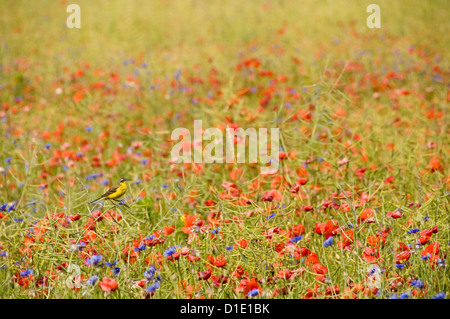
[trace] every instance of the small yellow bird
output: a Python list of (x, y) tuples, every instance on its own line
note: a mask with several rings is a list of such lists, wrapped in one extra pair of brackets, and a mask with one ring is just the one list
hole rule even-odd
[(102, 196), (95, 200), (90, 202), (89, 205), (94, 203), (102, 199), (107, 199), (119, 202), (117, 199), (124, 195), (127, 189), (126, 181), (131, 181), (131, 179), (121, 178), (118, 182), (118, 186), (115, 186), (111, 188), (105, 193)]

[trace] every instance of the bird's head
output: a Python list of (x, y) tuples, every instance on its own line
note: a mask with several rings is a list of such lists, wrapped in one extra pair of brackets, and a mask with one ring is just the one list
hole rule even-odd
[(122, 183), (127, 181), (131, 181), (131, 179), (124, 178), (120, 178), (119, 181), (119, 183)]

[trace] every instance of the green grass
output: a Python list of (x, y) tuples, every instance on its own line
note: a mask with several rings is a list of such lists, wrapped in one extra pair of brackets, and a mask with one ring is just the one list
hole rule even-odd
[[(449, 241), (449, 209), (448, 42), (449, 27), (445, 1), (377, 1), (381, 8), (381, 30), (366, 27), (368, 1), (254, 1), (132, 1), (77, 1), (81, 8), (81, 29), (66, 28), (66, 3), (50, 1), (3, 1), (0, 5), (0, 101), (1, 107), (0, 204), (15, 202), (15, 210), (3, 213), (9, 219), (0, 219), (0, 252), (8, 251), (0, 262), (0, 298), (145, 298), (145, 288), (133, 288), (133, 282), (144, 279), (143, 272), (149, 267), (145, 260), (175, 245), (192, 249), (201, 259), (193, 264), (183, 256), (173, 262), (166, 259), (156, 266), (162, 281), (152, 298), (186, 298), (189, 294), (180, 287), (181, 279), (193, 288), (193, 298), (244, 298), (243, 292), (235, 291), (241, 280), (231, 274), (242, 264), (249, 277), (256, 276), (263, 291), (259, 296), (271, 299), (275, 290), (286, 287), (286, 293), (273, 298), (302, 298), (317, 283), (323, 293), (327, 287), (340, 286), (339, 298), (348, 297), (349, 282), (364, 284), (369, 263), (361, 259), (369, 237), (384, 227), (393, 227), (380, 251), (386, 273), (382, 274), (381, 296), (356, 295), (360, 298), (387, 298), (391, 292), (388, 288), (397, 272), (404, 282), (394, 293), (412, 291), (407, 280), (419, 278), (427, 284), (423, 298), (430, 298), (440, 292), (449, 292), (448, 265), (432, 268), (429, 262), (421, 260), (423, 247), (415, 249), (416, 234), (406, 234), (408, 218), (421, 230), (437, 225), (439, 230), (428, 243), (439, 241), (441, 257), (447, 254)], [(180, 127), (193, 128), (193, 120), (202, 119), (204, 129), (236, 123), (241, 127), (279, 127), (284, 151), (292, 156), (282, 162), (277, 176), (260, 176), (257, 164), (202, 164), (199, 171), (188, 165), (170, 164), (171, 130)], [(115, 277), (107, 266), (82, 266), (85, 255), (71, 249), (72, 241), (79, 242), (85, 234), (85, 226), (94, 208), (86, 204), (123, 176), (142, 181), (131, 185), (126, 200), (131, 209), (120, 207), (123, 219), (118, 222), (104, 220), (96, 222), (96, 239), (86, 247), (104, 256), (102, 262), (117, 260), (122, 273)], [(325, 281), (317, 280), (315, 273), (299, 259), (279, 255), (262, 233), (274, 227), (286, 230), (301, 223), (306, 231), (298, 245), (312, 250), (328, 270)], [(355, 230), (356, 245), (350, 250), (340, 250), (336, 244), (343, 236), (337, 234), (331, 247), (323, 247), (324, 238), (314, 232), (315, 224), (334, 219), (341, 225), (356, 224), (362, 208), (376, 208), (375, 223), (362, 225)], [(85, 281), (91, 276), (116, 278), (119, 290), (106, 294), (96, 285), (75, 291), (67, 288), (68, 271), (57, 267), (63, 263), (79, 265)], [(200, 220), (219, 210), (221, 214), (220, 236), (211, 237), (209, 222), (191, 243), (183, 230), (183, 215), (198, 215)], [(175, 225), (175, 233), (163, 237), (166, 241), (141, 252), (135, 262), (123, 254), (125, 247), (168, 225)], [(36, 240), (28, 249), (24, 242), (29, 230), (49, 215), (62, 212), (67, 216), (79, 214), (82, 218), (65, 227), (52, 218), (42, 241)], [(208, 254), (227, 257), (227, 266), (213, 270), (213, 276), (226, 275), (229, 281), (215, 288), (211, 280), (199, 281), (196, 273), (205, 271)], [(223, 181), (231, 181), (254, 202), (243, 206), (221, 196)], [(411, 258), (401, 271), (394, 266), (398, 241), (413, 245)], [(349, 213), (335, 208), (320, 210), (321, 203), (344, 190), (350, 194), (341, 200), (351, 206)], [(300, 188), (303, 198), (292, 195), (288, 189), (298, 178), (298, 171), (307, 160), (308, 183)], [(17, 272), (31, 267), (35, 272), (26, 290), (12, 279)], [(293, 279), (272, 279), (280, 270), (305, 268), (305, 273)], [(265, 191), (277, 188), (284, 198), (273, 203), (260, 201)], [(262, 63), (252, 76), (251, 69), (236, 70), (238, 65), (253, 57)], [(246, 249), (225, 250), (242, 236), (249, 241)], [(243, 96), (232, 106), (229, 102), (243, 88), (258, 90)], [(430, 173), (429, 165), (435, 155), (443, 168)], [(399, 209), (404, 213), (400, 219), (387, 218), (385, 213)], [(363, 192), (374, 200), (356, 208)], [(269, 89), (273, 91), (267, 106), (259, 105)], [(36, 285), (37, 278), (49, 277), (48, 287)], [(274, 243), (287, 242), (281, 234), (274, 234)], [(103, 172), (102, 178), (88, 180), (85, 176)], [(361, 179), (354, 172), (362, 167), (368, 168)], [(123, 87), (129, 78), (138, 83), (136, 87)], [(313, 205), (314, 211), (301, 212), (302, 205)], [(260, 70), (272, 71), (272, 77), (257, 75)], [(351, 161), (341, 167), (336, 163), (346, 157)], [(209, 198), (218, 204), (212, 208), (204, 204)], [(72, 98), (82, 91), (83, 97), (78, 103)], [(383, 183), (390, 176), (396, 177), (392, 184)], [(119, 207), (104, 206), (102, 212)], [(242, 222), (234, 222), (232, 217), (242, 217)], [(92, 159), (99, 156), (99, 167)], [(99, 183), (108, 177), (107, 186)], [(433, 117), (430, 110), (442, 116)]]

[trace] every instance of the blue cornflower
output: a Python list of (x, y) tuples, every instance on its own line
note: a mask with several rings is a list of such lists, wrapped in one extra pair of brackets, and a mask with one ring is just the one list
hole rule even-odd
[(105, 262), (105, 265), (108, 267), (110, 267), (114, 265), (117, 265), (117, 261), (113, 261), (115, 262)]
[(424, 287), (424, 284), (422, 280), (413, 280), (411, 283), (411, 285), (415, 287), (420, 289)]
[(149, 161), (147, 160), (149, 159), (145, 159), (141, 160), (140, 164), (143, 165), (147, 165)]
[(48, 143), (44, 145), (44, 148), (48, 149), (52, 146), (50, 145), (52, 144)]
[(5, 203), (0, 206), (0, 211), (5, 211), (8, 205), (9, 204)]
[(259, 289), (255, 288), (251, 290), (247, 293), (248, 298), (249, 297), (254, 297), (258, 295), (259, 293)]
[(289, 240), (293, 243), (297, 243), (296, 242), (301, 240), (303, 237), (304, 236), (301, 235), (294, 237)]
[(94, 255), (92, 256), (86, 260), (86, 264), (88, 265), (92, 264), (95, 265), (99, 263), (101, 261), (102, 257), (101, 255)]
[(396, 294), (392, 293), (389, 297), (388, 299), (398, 299), (398, 296)]
[(167, 188), (170, 186), (168, 184), (164, 184), (160, 186), (163, 188)]
[(332, 245), (333, 241), (333, 237), (330, 236), (323, 244), (324, 247), (327, 247)]
[(102, 180), (101, 183), (101, 184), (105, 186), (109, 184), (109, 179), (105, 178), (107, 179)]
[(408, 292), (403, 292), (405, 293), (401, 293), (399, 297), (399, 299), (408, 299), (410, 297), (410, 293)]
[(135, 248), (134, 247), (134, 251), (141, 251), (146, 249), (146, 245), (145, 244), (141, 244), (141, 245)]
[(425, 256), (422, 256), (421, 259), (423, 260), (427, 260), (431, 258), (431, 255), (429, 253)]
[(120, 274), (121, 270), (119, 267), (114, 267), (112, 270), (113, 274), (116, 276), (118, 276)]
[(23, 222), (23, 218), (15, 218), (14, 221), (17, 222)]
[(92, 130), (92, 126), (88, 126), (85, 128), (86, 132), (91, 132)]
[(85, 177), (86, 180), (93, 179), (97, 179), (95, 178), (101, 177), (105, 174), (102, 173), (93, 173), (95, 174), (91, 174)]
[(176, 78), (174, 79), (179, 79), (180, 75), (181, 77), (182, 69), (178, 69), (174, 77)]
[(157, 269), (153, 266), (149, 266), (149, 269), (144, 271), (144, 275), (147, 280), (148, 281), (152, 280), (155, 272), (156, 270)]
[(24, 277), (30, 275), (32, 275), (34, 273), (33, 269), (27, 269), (25, 270), (20, 272), (20, 276)]
[(233, 250), (233, 246), (227, 246), (224, 248), (228, 251), (229, 251)]
[(442, 292), (439, 293), (432, 297), (432, 299), (445, 299), (446, 295), (446, 293)]
[(422, 219), (424, 219), (424, 221), (426, 221), (430, 219), (430, 217), (426, 216)]
[(91, 276), (86, 282), (86, 285), (94, 285), (98, 279), (98, 276), (96, 275)]
[(2, 252), (0, 253), (0, 257), (6, 257), (7, 253), (7, 251)]
[(420, 231), (421, 230), (417, 228), (413, 228), (415, 229), (412, 229), (408, 231), (407, 230), (407, 234), (411, 234), (416, 233)]
[(217, 229), (213, 229), (210, 231), (212, 234), (216, 234), (219, 233), (220, 227), (217, 227)]
[(268, 220), (272, 218), (277, 214), (274, 213), (272, 214), (271, 215), (266, 217), (266, 220)]
[(12, 159), (12, 157), (9, 157), (8, 158), (7, 157), (5, 161), (8, 165), (11, 161)]
[(397, 264), (395, 265), (397, 269), (403, 269), (405, 265), (404, 263), (399, 263), (401, 264)]
[(377, 267), (375, 266), (369, 271), (368, 276), (373, 275), (375, 273), (381, 273), (380, 269)]
[(12, 204), (12, 205), (7, 208), (7, 212), (9, 212), (13, 210), (15, 210), (15, 203)]
[(174, 247), (170, 247), (170, 248), (165, 251), (164, 251), (163, 255), (166, 257), (170, 257), (172, 255), (176, 252), (176, 248)]
[(160, 287), (160, 284), (157, 280), (153, 285), (149, 286), (146, 290), (148, 293), (152, 293), (153, 292)]

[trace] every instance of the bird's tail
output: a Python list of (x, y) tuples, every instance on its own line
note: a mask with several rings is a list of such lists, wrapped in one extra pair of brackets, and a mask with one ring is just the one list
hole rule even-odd
[(87, 204), (90, 205), (94, 203), (103, 198), (104, 197), (101, 197), (97, 198), (98, 199), (92, 201)]

